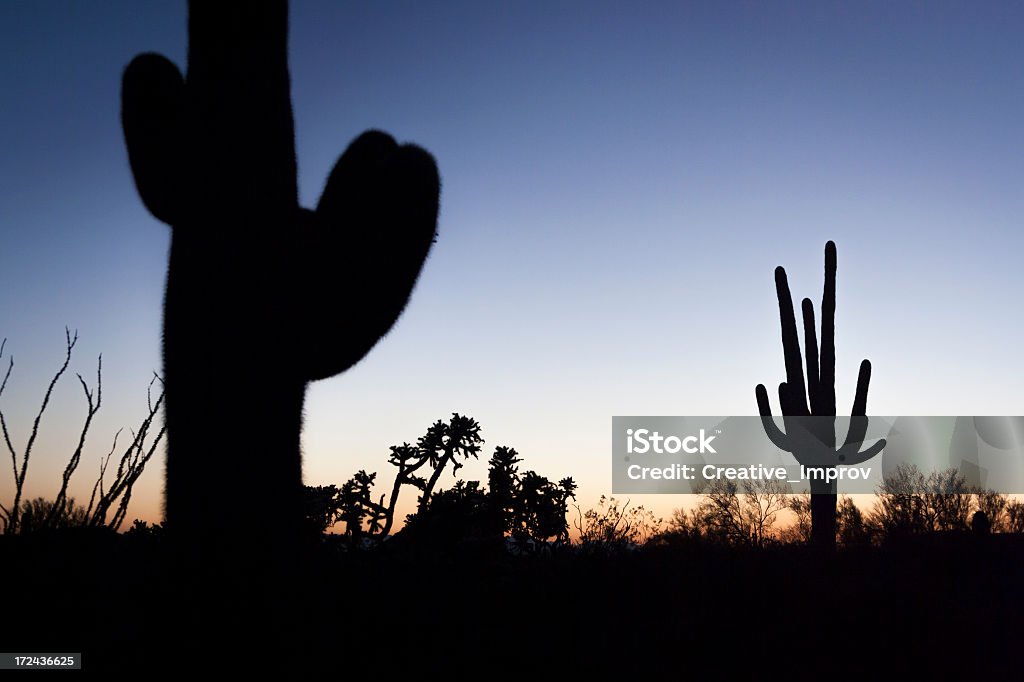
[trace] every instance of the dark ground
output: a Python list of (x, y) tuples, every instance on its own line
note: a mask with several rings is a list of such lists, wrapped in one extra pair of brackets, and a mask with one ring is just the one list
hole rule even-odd
[(1024, 537), (963, 535), (926, 538), (896, 546), (840, 550), (835, 556), (820, 556), (800, 547), (748, 550), (695, 546), (666, 546), (612, 555), (520, 557), (462, 547), (424, 552), (399, 544), (374, 552), (346, 553), (327, 543), (302, 564), (300, 607), (277, 617), (298, 644), (294, 653), (270, 643), (238, 642), (236, 635), (262, 616), (249, 613), (238, 628), (214, 626), (208, 642), (200, 641), (186, 622), (187, 611), (203, 622), (203, 606), (190, 607), (169, 581), (167, 550), (160, 539), (78, 531), (59, 531), (21, 537), (0, 537), (2, 650), (10, 652), (82, 652), (84, 670), (142, 674), (238, 665), (262, 671), (286, 670), (322, 673), (322, 677), (392, 679), (438, 673), (450, 679), (669, 679), (712, 676), (730, 681), (750, 673), (766, 678), (982, 679), (998, 672), (1019, 680), (1024, 674)]

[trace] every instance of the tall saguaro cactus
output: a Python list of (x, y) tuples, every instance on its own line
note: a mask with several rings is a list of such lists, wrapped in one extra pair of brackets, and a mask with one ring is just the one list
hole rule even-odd
[[(765, 385), (756, 386), (756, 399), (766, 434), (778, 448), (792, 453), (802, 465), (832, 469), (840, 465), (858, 464), (872, 458), (885, 447), (884, 438), (861, 452), (860, 447), (867, 430), (866, 405), (872, 364), (866, 359), (861, 362), (847, 437), (842, 447), (836, 448), (835, 424), (836, 410), (835, 379), (835, 321), (837, 254), (834, 242), (828, 241), (825, 248), (825, 279), (822, 303), (821, 340), (819, 349), (815, 326), (813, 302), (805, 297), (802, 302), (805, 353), (802, 359), (794, 310), (786, 273), (782, 266), (775, 269), (775, 278), (787, 380), (779, 385), (778, 394), (786, 429), (785, 434), (774, 422)], [(833, 549), (836, 539), (837, 498), (835, 481), (811, 479), (811, 510), (812, 514), (811, 545)], [(807, 376), (805, 384), (802, 362), (806, 363)]]
[(173, 228), (166, 291), (163, 340), (168, 438), (166, 513), (168, 528), (186, 545), (216, 554), (245, 541), (267, 547), (294, 535), (300, 523), (300, 431), (306, 382), (338, 374), (360, 360), (392, 326), (407, 302), (435, 236), (440, 182), (432, 156), (414, 145), (398, 145), (388, 134), (370, 130), (353, 141), (334, 167), (315, 211), (299, 207), (287, 54), (287, 3), (283, 0), (190, 1), (187, 70), (184, 77), (170, 60), (155, 54), (141, 54), (130, 63), (123, 76), (122, 119), (130, 163), (139, 194), (150, 213)]

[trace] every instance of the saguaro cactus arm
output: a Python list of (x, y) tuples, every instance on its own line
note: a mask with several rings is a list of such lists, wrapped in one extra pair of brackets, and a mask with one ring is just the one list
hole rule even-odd
[(299, 376), (308, 380), (331, 376), (352, 366), (389, 330), (404, 307), (435, 236), (440, 181), (432, 156), (414, 145), (399, 145), (388, 134), (369, 130), (354, 141), (333, 168), (315, 212), (298, 208), (295, 151), (287, 65), (287, 7), (284, 1), (190, 2), (188, 69), (185, 78), (171, 61), (157, 54), (138, 55), (125, 70), (122, 93), (122, 119), (131, 166), (142, 201), (154, 216), (181, 232), (220, 231), (246, 245), (238, 254), (264, 260), (258, 270), (280, 278), (281, 298), (290, 315), (282, 323), (301, 332), (291, 351)]
[[(439, 198), (439, 178), (433, 158), (426, 151), (411, 145), (399, 146), (391, 136), (379, 131), (368, 131), (355, 140), (337, 163), (329, 177), (315, 213), (311, 214), (311, 230), (307, 249), (308, 261), (304, 317), (310, 333), (303, 355), (307, 360), (300, 371), (309, 380), (332, 376), (359, 361), (392, 326), (404, 308), (434, 240)], [(345, 352), (340, 352), (336, 339), (347, 338)], [(317, 297), (315, 292), (334, 292), (343, 294)], [(339, 264), (339, 254), (349, 255)]]
[[(822, 303), (821, 347), (817, 347), (813, 303), (805, 298), (802, 302), (805, 349), (802, 357), (791, 295), (785, 270), (780, 265), (775, 272), (775, 277), (787, 380), (779, 385), (779, 399), (784, 421), (796, 426), (797, 420), (784, 419), (788, 417), (835, 417), (835, 349), (834, 342), (837, 257), (835, 243), (828, 241), (825, 251), (825, 282)], [(866, 413), (866, 406), (871, 370), (870, 362), (866, 359), (861, 362), (851, 416), (851, 424), (842, 448), (836, 448), (832, 430), (833, 419), (819, 426), (811, 419), (803, 432), (815, 432), (824, 448), (815, 448), (814, 457), (808, 457), (808, 443), (802, 439), (798, 443), (792, 436), (795, 430), (789, 427), (785, 433), (774, 422), (766, 388), (762, 383), (757, 386), (755, 392), (758, 407), (767, 436), (779, 448), (793, 453), (800, 461), (806, 457), (819, 466), (822, 451), (831, 451), (830, 466), (856, 464), (872, 458), (886, 446), (883, 438), (863, 451), (859, 449), (867, 430)], [(802, 362), (806, 364), (806, 389)]]

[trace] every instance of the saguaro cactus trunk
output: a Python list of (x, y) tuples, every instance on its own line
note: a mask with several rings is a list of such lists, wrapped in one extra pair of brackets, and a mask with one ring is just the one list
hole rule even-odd
[(387, 134), (373, 130), (358, 137), (336, 163), (315, 211), (298, 206), (296, 164), (287, 60), (287, 3), (283, 0), (236, 0), (189, 3), (187, 71), (184, 75), (162, 55), (142, 54), (130, 63), (123, 76), (122, 120), (129, 158), (139, 194), (152, 215), (173, 227), (164, 314), (164, 361), (168, 437), (166, 511), (168, 530), (184, 545), (210, 556), (232, 551), (240, 544), (258, 543), (263, 552), (295, 536), (300, 520), (301, 467), (299, 441), (306, 382), (340, 373), (361, 359), (392, 326), (407, 302), (435, 236), (440, 182), (432, 156), (418, 147), (398, 144)]
[[(836, 448), (835, 426), (836, 408), (835, 381), (835, 321), (837, 254), (835, 244), (829, 241), (825, 248), (825, 279), (822, 303), (821, 339), (819, 352), (812, 300), (805, 298), (802, 302), (805, 352), (802, 357), (794, 310), (786, 273), (781, 266), (774, 270), (787, 380), (780, 384), (778, 390), (780, 405), (787, 426), (785, 434), (774, 422), (765, 385), (756, 386), (756, 399), (766, 434), (777, 447), (792, 453), (802, 465), (833, 469), (837, 466), (858, 464), (872, 458), (885, 447), (884, 438), (863, 451), (859, 450), (867, 430), (866, 404), (872, 364), (866, 359), (861, 363), (846, 441), (842, 447)], [(837, 498), (835, 481), (811, 480), (811, 545), (827, 549), (834, 549), (836, 541)], [(804, 361), (807, 369), (806, 386), (803, 369)]]

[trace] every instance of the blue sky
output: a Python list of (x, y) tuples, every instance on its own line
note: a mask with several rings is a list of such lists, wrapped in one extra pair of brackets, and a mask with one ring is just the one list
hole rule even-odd
[[(407, 311), (391, 334), (356, 369), (310, 388), (304, 438), (306, 481), (338, 484), (360, 468), (387, 472), (387, 445), (415, 439), (434, 420), (456, 411), (479, 419), (488, 445), (512, 444), (540, 474), (577, 477), (584, 508), (610, 489), (610, 428), (613, 414), (754, 414), (754, 384), (775, 384), (784, 376), (771, 271), (786, 265), (795, 296), (820, 299), (823, 243), (832, 238), (839, 248), (837, 339), (839, 409), (850, 406), (858, 361), (867, 356), (875, 365), (868, 410), (878, 414), (1023, 414), (1024, 363), (1019, 354), (1024, 148), (1024, 6), (1010, 3), (647, 3), (631, 8), (619, 3), (349, 3), (301, 2), (291, 9), (291, 69), (302, 201), (312, 205), (337, 154), (362, 130), (375, 126), (427, 147), (437, 158), (443, 183), (439, 238)], [(159, 368), (160, 310), (169, 231), (145, 212), (132, 186), (118, 120), (120, 71), (138, 51), (160, 51), (181, 65), (186, 51), (185, 2), (44, 2), (0, 4), (0, 76), (5, 104), (0, 110), (0, 329), (16, 359), (15, 376), (0, 402), (22, 442), (48, 375), (60, 360), (65, 324), (82, 334), (73, 370), (92, 374), (97, 353), (104, 353), (105, 401), (79, 475), (79, 494), (88, 486), (116, 428), (138, 421), (149, 376)], [(29, 476), (30, 492), (51, 496), (85, 408), (72, 380), (57, 395)], [(134, 516), (157, 516), (162, 464), (155, 462), (140, 483)], [(643, 500), (665, 514), (684, 500), (653, 497)], [(463, 470), (468, 477), (484, 476), (483, 462)], [(10, 489), (8, 473), (0, 477), (0, 498)]]

